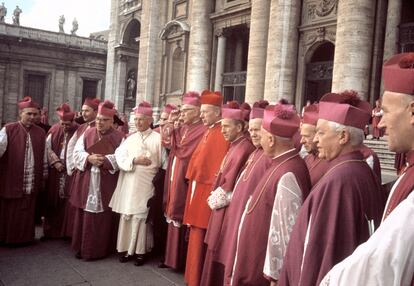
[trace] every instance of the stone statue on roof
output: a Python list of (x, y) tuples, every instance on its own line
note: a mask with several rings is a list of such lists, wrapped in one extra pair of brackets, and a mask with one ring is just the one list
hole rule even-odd
[(2, 2), (2, 4), (0, 6), (0, 23), (5, 23), (5, 17), (7, 14), (7, 9), (4, 4), (4, 2)]
[(64, 15), (61, 15), (59, 19), (59, 31), (60, 33), (64, 33), (64, 29), (65, 19)]
[(76, 35), (76, 31), (78, 30), (78, 22), (75, 17), (72, 23), (72, 28), (71, 33), (72, 35)]
[(12, 16), (13, 22), (13, 24), (16, 25), (20, 25), (20, 15), (23, 11), (20, 9), (18, 5), (16, 5), (16, 7), (13, 12), (13, 18)]

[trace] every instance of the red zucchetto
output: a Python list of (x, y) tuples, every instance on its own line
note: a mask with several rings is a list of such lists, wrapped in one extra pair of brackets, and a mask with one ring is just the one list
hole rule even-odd
[(262, 124), (262, 127), (269, 132), (274, 135), (286, 138), (292, 138), (299, 128), (300, 124), (300, 119), (296, 112), (295, 108), (291, 105), (285, 104), (276, 104), (278, 105), (270, 106), (266, 107)]
[(134, 112), (136, 115), (140, 114), (152, 117), (153, 112), (151, 104), (145, 101), (144, 101), (139, 104), (139, 105), (134, 108), (133, 107)]
[(166, 104), (164, 107), (163, 112), (168, 113), (166, 114), (170, 114), (173, 110), (177, 110), (177, 106), (173, 104)]
[(18, 108), (21, 110), (25, 108), (39, 108), (39, 105), (35, 102), (34, 102), (30, 96), (26, 96), (18, 102)]
[(84, 102), (83, 105), (84, 105), (88, 106), (94, 110), (97, 110), (99, 106), (100, 102), (100, 100), (96, 98), (91, 98), (87, 97)]
[(221, 107), (223, 102), (223, 97), (220, 92), (216, 91), (217, 92), (213, 92), (208, 90), (204, 90), (201, 95), (200, 101), (201, 99), (201, 104), (206, 104), (213, 105), (219, 107)]
[(245, 115), (242, 109), (241, 110), (239, 105), (236, 101), (232, 101), (230, 102), (229, 102), (222, 107), (222, 118), (225, 119), (230, 119), (244, 121), (244, 115)]
[(250, 119), (260, 118), (262, 119), (263, 117), (265, 108), (269, 105), (269, 102), (265, 100), (261, 100), (259, 101), (254, 103), (252, 109), (250, 113)]
[(117, 112), (115, 108), (113, 103), (111, 101), (107, 100), (105, 100), (105, 101), (99, 104), (98, 110), (98, 114), (109, 117), (114, 117), (114, 116)]
[(414, 95), (414, 53), (413, 52), (409, 53), (403, 53), (395, 55), (383, 64), (383, 72), (384, 90), (387, 91), (412, 95)]
[(321, 99), (319, 105), (319, 119), (323, 119), (341, 124), (346, 126), (350, 126), (355, 127), (360, 129), (364, 129), (369, 120), (371, 116), (370, 109), (371, 111), (371, 107), (369, 103), (360, 99), (358, 95), (355, 91), (345, 91), (341, 93), (329, 93), (324, 95)]
[(318, 104), (311, 104), (311, 105), (304, 107), (304, 112), (303, 116), (302, 123), (316, 126), (317, 125), (318, 117), (318, 108), (319, 110)]
[(75, 114), (76, 113), (72, 111), (69, 105), (70, 104), (64, 103), (55, 110), (57, 110), (56, 113), (60, 119), (60, 120), (65, 121), (72, 121), (74, 118)]
[(197, 107), (201, 106), (200, 96), (198, 92), (193, 91), (189, 91), (183, 95), (183, 105), (190, 105), (197, 106)]

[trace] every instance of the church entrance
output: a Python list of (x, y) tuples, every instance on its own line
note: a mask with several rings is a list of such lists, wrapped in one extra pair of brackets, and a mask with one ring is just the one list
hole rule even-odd
[(245, 101), (245, 92), (247, 69), (248, 48), (249, 38), (249, 30), (247, 26), (243, 25), (239, 25), (226, 29), (226, 36), (227, 40), (225, 58), (225, 66), (223, 76), (222, 91), (224, 98), (224, 102), (235, 100), (241, 103)]
[(303, 105), (306, 105), (307, 100), (311, 102), (311, 103), (318, 102), (322, 96), (326, 93), (331, 92), (332, 82), (333, 61), (334, 57), (334, 52), (335, 46), (329, 42), (325, 42), (316, 49), (313, 53), (309, 61), (306, 66), (306, 72), (305, 95)]

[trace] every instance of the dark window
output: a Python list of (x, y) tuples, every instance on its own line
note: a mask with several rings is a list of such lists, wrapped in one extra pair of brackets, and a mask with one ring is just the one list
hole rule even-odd
[(25, 80), (25, 83), (24, 96), (31, 96), (33, 100), (39, 104), (41, 106), (43, 106), (44, 102), (45, 89), (46, 81), (46, 76), (44, 75), (28, 74)]
[(95, 98), (97, 95), (97, 80), (85, 80), (84, 78), (83, 83), (82, 98), (82, 102), (84, 102), (86, 98), (86, 97)]

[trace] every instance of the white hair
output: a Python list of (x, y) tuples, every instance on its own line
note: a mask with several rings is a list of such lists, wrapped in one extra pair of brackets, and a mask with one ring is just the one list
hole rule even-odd
[(340, 124), (336, 122), (328, 121), (330, 128), (337, 132), (340, 132), (346, 129), (349, 133), (350, 140), (349, 140), (351, 145), (355, 147), (356, 146), (358, 146), (362, 144), (364, 139), (364, 131), (361, 129), (351, 126), (346, 126), (342, 124)]

